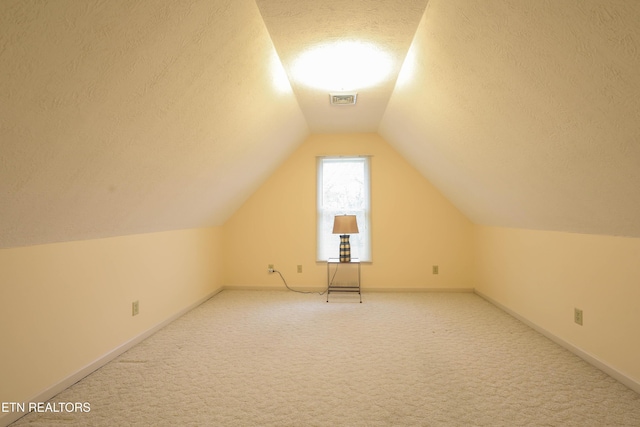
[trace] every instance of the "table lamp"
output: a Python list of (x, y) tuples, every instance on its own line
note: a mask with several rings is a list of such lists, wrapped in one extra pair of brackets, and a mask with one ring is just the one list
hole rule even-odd
[(351, 260), (350, 244), (349, 239), (349, 234), (355, 234), (359, 232), (355, 215), (336, 215), (334, 219), (333, 234), (340, 234), (339, 258), (340, 262), (350, 262)]

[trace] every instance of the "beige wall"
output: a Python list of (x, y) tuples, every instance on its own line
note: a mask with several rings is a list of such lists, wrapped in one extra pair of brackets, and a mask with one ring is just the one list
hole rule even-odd
[[(477, 226), (475, 239), (476, 285), (477, 290), (555, 336), (592, 356), (640, 384), (640, 333), (639, 303), (640, 299), (640, 239)], [(573, 318), (574, 308), (583, 309), (583, 326), (576, 325)]]
[[(362, 266), (362, 289), (472, 288), (471, 259), (472, 224), (376, 133), (311, 135), (224, 225), (225, 286), (268, 287), (283, 286), (278, 274), (268, 275), (266, 271), (269, 263), (282, 272), (290, 286), (319, 289), (326, 286), (326, 263), (316, 263), (316, 155), (371, 155), (372, 251), (373, 262)], [(432, 275), (431, 265), (439, 265), (440, 275)], [(297, 273), (296, 265), (303, 265), (303, 273)]]
[[(205, 297), (221, 287), (222, 270), (220, 248), (220, 228), (176, 231), (0, 250), (0, 281), (2, 285), (0, 301), (0, 402), (25, 402), (130, 340)], [(131, 305), (134, 300), (139, 300), (140, 314), (132, 318)]]

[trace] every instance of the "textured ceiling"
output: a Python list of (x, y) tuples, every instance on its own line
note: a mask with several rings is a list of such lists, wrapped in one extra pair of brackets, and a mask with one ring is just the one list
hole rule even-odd
[[(367, 0), (186, 0), (177, 2), (150, 0), (2, 0), (0, 10), (0, 248), (222, 224), (311, 132), (377, 131), (473, 221), (480, 224), (640, 237), (640, 36), (640, 3), (635, 0), (482, 0), (381, 1)], [(327, 95), (288, 80), (296, 54), (323, 41), (356, 38), (377, 42), (396, 59), (393, 74), (380, 85), (360, 93), (357, 107), (329, 107)]]
[(135, 0), (47, 1), (2, 0), (0, 10), (0, 247), (7, 247), (222, 224), (310, 132), (289, 85), (254, 0), (178, 1)]
[[(312, 132), (317, 133), (346, 132), (376, 132), (394, 87), (396, 79), (428, 0), (275, 0), (256, 0), (275, 47), (292, 84), (294, 91)], [(358, 103), (350, 107), (330, 105), (328, 91), (311, 88), (297, 81), (292, 70), (295, 60), (308, 49), (326, 42), (335, 42), (353, 40), (373, 43), (392, 58), (392, 68), (388, 77), (378, 85), (358, 91)], [(339, 91), (339, 87), (332, 90)]]
[(640, 237), (640, 1), (555, 1), (488, 0), (484, 1), (432, 1), (425, 13), (378, 132), (407, 158), (474, 222), (499, 226)]

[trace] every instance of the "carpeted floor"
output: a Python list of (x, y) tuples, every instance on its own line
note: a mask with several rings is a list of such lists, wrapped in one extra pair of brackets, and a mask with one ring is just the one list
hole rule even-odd
[(54, 398), (52, 402), (90, 402), (90, 412), (70, 414), (29, 414), (12, 425), (136, 426), (640, 426), (640, 395), (588, 364), (472, 293), (364, 293), (362, 305), (348, 296), (331, 298), (336, 302), (325, 303), (323, 296), (271, 291), (224, 291)]

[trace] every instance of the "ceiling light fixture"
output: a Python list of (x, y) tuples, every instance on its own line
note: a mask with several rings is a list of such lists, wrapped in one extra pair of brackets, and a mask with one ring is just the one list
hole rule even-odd
[(327, 91), (352, 91), (377, 85), (386, 79), (390, 74), (392, 66), (392, 61), (390, 56), (377, 46), (371, 43), (356, 41), (341, 41), (316, 46), (306, 51), (293, 63), (291, 72), (294, 80), (303, 85)]

